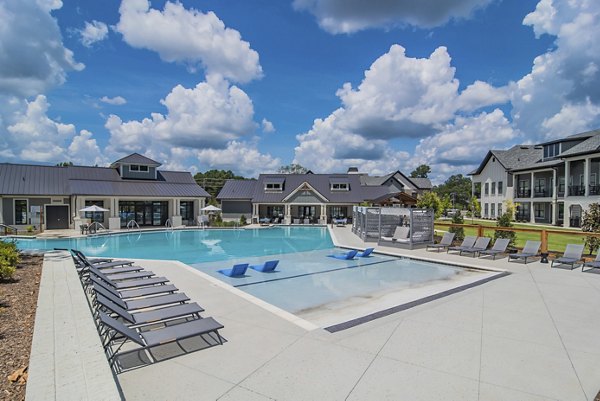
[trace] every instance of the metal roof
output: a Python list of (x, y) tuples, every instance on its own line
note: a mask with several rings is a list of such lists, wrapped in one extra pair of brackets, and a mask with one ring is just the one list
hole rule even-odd
[(285, 177), (279, 176), (265, 176), (263, 181), (265, 182), (263, 183), (276, 184), (284, 184), (285, 180)]
[(59, 196), (82, 195), (131, 196), (149, 196), (206, 197), (210, 196), (204, 189), (197, 184), (189, 172), (157, 171), (157, 180), (140, 180), (122, 179), (116, 169), (99, 167), (68, 166), (64, 167), (54, 166), (28, 165), (1, 163), (0, 168), (0, 195), (26, 195)]
[(113, 165), (118, 164), (134, 164), (154, 166), (158, 167), (162, 164), (138, 153), (134, 153), (129, 155), (114, 162)]
[(217, 199), (224, 199), (231, 200), (240, 199), (251, 200), (254, 194), (255, 188), (258, 182), (259, 181), (253, 180), (226, 180), (224, 185), (217, 197)]

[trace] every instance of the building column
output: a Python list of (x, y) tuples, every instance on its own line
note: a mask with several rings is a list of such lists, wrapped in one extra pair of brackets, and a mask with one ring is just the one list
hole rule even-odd
[[(531, 172), (530, 185), (530, 198), (533, 198), (534, 196), (534, 183), (535, 185), (534, 176), (534, 172)], [(533, 202), (532, 205), (533, 207)]]
[(569, 192), (570, 182), (569, 178), (570, 174), (570, 163), (567, 159), (565, 162), (565, 198), (569, 196)]
[(589, 157), (585, 159), (584, 164), (584, 181), (583, 186), (584, 184), (585, 197), (589, 196), (589, 182), (591, 171), (591, 161)]
[(530, 209), (529, 207), (530, 213), (530, 221), (531, 223), (535, 223), (535, 213), (534, 202), (530, 202)]
[(557, 201), (555, 200), (553, 200), (551, 204), (551, 223), (552, 225), (556, 225), (557, 220), (558, 206)]
[(570, 203), (569, 205), (566, 201), (564, 204), (563, 228), (564, 227), (571, 227), (570, 222)]
[(321, 203), (320, 206), (320, 224), (327, 224), (327, 223), (326, 204)]
[(558, 189), (557, 170), (555, 169), (553, 169), (552, 186), (552, 198), (555, 203), (558, 197)]
[(3, 199), (0, 195), (0, 224), (5, 224), (3, 217)]

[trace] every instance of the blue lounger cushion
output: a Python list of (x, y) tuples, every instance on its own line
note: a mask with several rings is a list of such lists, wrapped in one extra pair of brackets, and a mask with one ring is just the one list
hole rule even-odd
[(328, 255), (326, 256), (342, 260), (350, 260), (354, 258), (357, 255), (358, 251), (356, 250), (352, 250), (348, 252), (341, 254), (336, 254)]
[(363, 252), (359, 252), (355, 255), (358, 257), (369, 257), (374, 250), (374, 248), (367, 248)]
[(279, 260), (271, 260), (273, 261), (268, 261), (258, 265), (250, 265), (249, 268), (250, 268), (257, 271), (266, 273), (267, 272), (274, 272), (279, 262)]
[(218, 270), (218, 272), (224, 275), (231, 277), (237, 277), (244, 276), (248, 267), (248, 263), (243, 263), (245, 264), (239, 264), (235, 265), (230, 269), (224, 269)]

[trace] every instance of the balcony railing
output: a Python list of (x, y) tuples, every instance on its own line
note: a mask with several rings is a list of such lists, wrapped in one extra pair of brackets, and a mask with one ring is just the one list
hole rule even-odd
[(585, 194), (585, 187), (582, 185), (572, 185), (574, 186), (569, 186), (569, 196), (584, 196)]
[(600, 195), (600, 185), (590, 185), (589, 188), (589, 195)]
[(531, 190), (529, 189), (518, 189), (517, 193), (517, 197), (520, 198), (527, 198), (531, 197)]
[(515, 219), (518, 221), (530, 221), (530, 214), (528, 213), (518, 213), (515, 215)]
[(534, 197), (547, 197), (551, 196), (550, 191), (542, 188), (543, 189), (535, 189), (534, 192)]

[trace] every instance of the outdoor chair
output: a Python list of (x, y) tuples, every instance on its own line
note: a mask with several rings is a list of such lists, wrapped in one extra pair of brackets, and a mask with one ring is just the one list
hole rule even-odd
[(122, 260), (115, 260), (102, 258), (98, 259), (89, 259), (80, 251), (71, 248), (71, 251), (83, 264), (88, 265), (93, 265), (97, 268), (101, 269), (126, 265), (133, 265), (134, 261)]
[(356, 256), (359, 257), (369, 257), (374, 250), (374, 248), (368, 248), (361, 252), (357, 252)]
[[(208, 335), (214, 340), (211, 333), (216, 334), (218, 343), (223, 345), (223, 340), (218, 331), (225, 327), (211, 317), (199, 319), (154, 330), (143, 332), (127, 326), (115, 319), (102, 312), (99, 312), (99, 319), (103, 328), (100, 333), (103, 344), (108, 357), (110, 366), (114, 368), (117, 357), (134, 352), (145, 351), (155, 346), (178, 341), (192, 337)], [(127, 339), (140, 346), (140, 347), (119, 353), (119, 351), (126, 341), (115, 342), (115, 340), (120, 337)], [(150, 352), (145, 352), (152, 363), (156, 361)]]
[(600, 252), (599, 252), (596, 257), (594, 261), (586, 262), (583, 264), (582, 268), (582, 272), (583, 272), (585, 267), (588, 267), (592, 269), (595, 268), (600, 268)]
[(92, 275), (90, 279), (94, 286), (95, 287), (101, 287), (116, 296), (124, 300), (148, 296), (157, 295), (169, 294), (177, 292), (178, 288), (171, 284), (165, 285), (157, 285), (145, 287), (137, 289), (121, 290), (120, 291), (113, 288), (107, 283)]
[[(170, 281), (164, 277), (153, 277), (141, 279), (133, 279), (121, 281), (115, 281), (95, 269), (90, 271), (93, 274), (116, 290), (120, 290), (131, 289), (141, 287), (146, 287), (158, 285), (162, 285)], [(88, 286), (84, 282), (84, 287)]]
[(268, 261), (261, 264), (247, 266), (250, 268), (257, 271), (265, 273), (270, 272), (274, 272), (279, 262), (279, 260), (274, 260), (272, 261)]
[(486, 237), (478, 237), (473, 247), (467, 248), (463, 248), (459, 250), (459, 255), (462, 255), (464, 253), (473, 254), (473, 258), (474, 257), (480, 252), (486, 250), (488, 246), (491, 239), (492, 238)]
[(92, 286), (95, 293), (96, 298), (102, 297), (116, 304), (127, 311), (133, 311), (141, 309), (151, 308), (173, 304), (181, 304), (190, 300), (190, 299), (185, 293), (176, 293), (142, 298), (138, 298), (126, 301), (115, 296), (108, 291), (100, 287)]
[(440, 242), (436, 244), (428, 244), (426, 247), (426, 251), (430, 248), (436, 249), (439, 253), (439, 251), (447, 248), (451, 245), (455, 235), (455, 233), (448, 232), (443, 234), (443, 236)]
[(514, 259), (523, 259), (525, 264), (527, 263), (527, 259), (538, 255), (539, 249), (541, 245), (541, 241), (536, 241), (528, 240), (523, 248), (522, 252), (513, 254), (509, 254), (509, 262)]
[(339, 254), (331, 254), (326, 256), (342, 260), (352, 260), (357, 255), (358, 251), (356, 250), (352, 250), (345, 253)]
[(245, 264), (238, 264), (234, 265), (231, 269), (224, 269), (218, 270), (218, 272), (226, 276), (231, 277), (237, 277), (244, 276), (246, 272), (248, 267), (248, 263), (243, 263)]
[(408, 238), (410, 234), (410, 227), (404, 226), (397, 226), (392, 237), (383, 236), (382, 235), (381, 240), (385, 241), (396, 242), (407, 242), (411, 241)]
[(551, 269), (555, 263), (560, 265), (564, 264), (565, 265), (570, 265), (572, 270), (577, 262), (581, 260), (584, 249), (584, 244), (567, 244), (565, 251), (562, 257), (557, 258), (551, 261)]
[(152, 277), (156, 274), (150, 271), (144, 271), (134, 272), (120, 273), (122, 272), (117, 273), (107, 274), (99, 270), (94, 267), (89, 267), (89, 271), (101, 278), (104, 279), (104, 277), (116, 282), (117, 281), (130, 280), (148, 278)]
[(492, 248), (488, 250), (484, 250), (479, 252), (479, 258), (483, 255), (488, 256), (492, 256), (494, 261), (496, 256), (496, 255), (505, 253), (508, 246), (510, 242), (510, 239), (502, 238), (498, 238), (494, 243), (493, 247)]
[(476, 241), (477, 237), (475, 236), (466, 236), (463, 240), (460, 246), (451, 246), (447, 247), (447, 254), (451, 251), (456, 251), (460, 252), (462, 249), (466, 249), (471, 248), (473, 247)]

